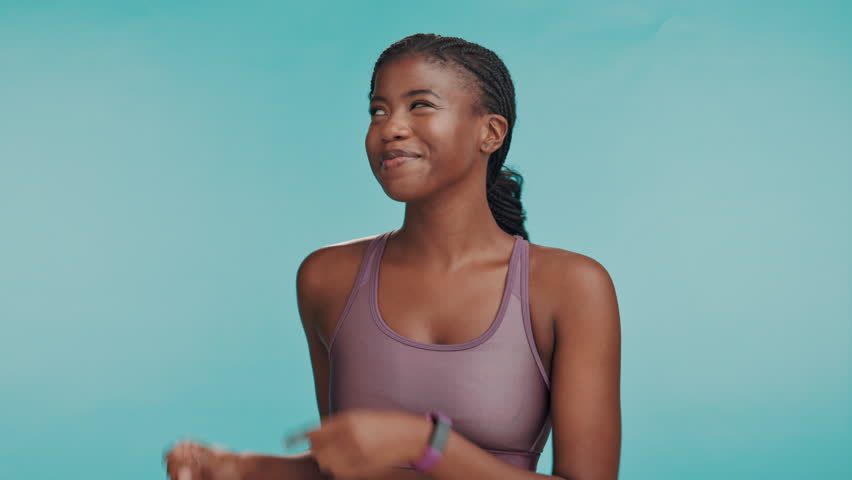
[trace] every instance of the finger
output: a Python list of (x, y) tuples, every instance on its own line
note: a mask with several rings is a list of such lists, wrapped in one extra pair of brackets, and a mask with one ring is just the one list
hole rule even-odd
[(352, 460), (351, 456), (344, 456), (338, 451), (326, 449), (320, 452), (321, 461), (319, 459), (320, 470), (334, 478), (340, 477), (342, 471), (347, 475), (354, 475), (362, 473), (356, 471), (358, 464)]
[(302, 440), (307, 443), (309, 449), (321, 449), (327, 447), (329, 442), (333, 440), (334, 436), (329, 432), (325, 430), (321, 431), (317, 430), (302, 433)]
[(288, 450), (297, 445), (308, 441), (309, 439), (305, 432), (297, 432), (285, 437), (282, 442), (284, 446)]
[(177, 476), (177, 480), (193, 480), (192, 472), (189, 466), (182, 466), (179, 470)]
[(167, 474), (171, 480), (177, 480), (179, 470), (183, 463), (178, 460), (172, 460), (166, 465), (165, 469)]
[(229, 448), (227, 445), (219, 443), (211, 443), (209, 446), (210, 449), (214, 451), (220, 452), (224, 452), (229, 450)]
[(167, 458), (170, 452), (172, 451), (174, 447), (174, 443), (168, 443), (164, 448), (162, 452), (162, 457), (164, 465), (167, 461)]
[(311, 450), (311, 455), (318, 468), (323, 474), (327, 475), (331, 475), (332, 473), (329, 460), (323, 451)]

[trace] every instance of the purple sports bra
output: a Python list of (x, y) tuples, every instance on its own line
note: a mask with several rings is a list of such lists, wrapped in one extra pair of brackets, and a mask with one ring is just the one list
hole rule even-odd
[(480, 337), (461, 344), (433, 344), (414, 341), (398, 334), (385, 323), (378, 310), (377, 292), (379, 266), (390, 231), (377, 236), (371, 242), (361, 262), (358, 274), (329, 342), (330, 385), (329, 392), (329, 411), (333, 413), (353, 408), (389, 409), (406, 411), (420, 415), (434, 408), (445, 413), (453, 420), (453, 429), (493, 455), (523, 469), (535, 471), (539, 457), (551, 431), (550, 402), (550, 385), (536, 347), (530, 324), (528, 282), (529, 243), (516, 234), (503, 296), (495, 320)]

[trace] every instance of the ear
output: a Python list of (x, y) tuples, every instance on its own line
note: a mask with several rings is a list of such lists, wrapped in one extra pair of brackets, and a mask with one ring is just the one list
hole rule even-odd
[(489, 114), (484, 117), (483, 125), (480, 130), (479, 149), (482, 153), (489, 155), (501, 147), (508, 130), (508, 122), (502, 115), (496, 114)]

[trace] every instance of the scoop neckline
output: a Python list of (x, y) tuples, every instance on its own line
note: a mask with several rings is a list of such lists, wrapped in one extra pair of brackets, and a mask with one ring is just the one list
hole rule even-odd
[(401, 335), (391, 328), (385, 321), (379, 310), (378, 299), (378, 289), (379, 271), (387, 240), (393, 230), (383, 234), (372, 260), (372, 265), (370, 279), (370, 303), (373, 320), (382, 331), (391, 338), (409, 346), (429, 350), (452, 351), (469, 349), (481, 344), (486, 341), (494, 334), (504, 318), (512, 292), (514, 280), (517, 275), (513, 274), (515, 269), (522, 239), (521, 235), (513, 235), (514, 241), (508, 267), (500, 304), (498, 311), (490, 326), (479, 336), (464, 343), (450, 344), (441, 344), (420, 342)]

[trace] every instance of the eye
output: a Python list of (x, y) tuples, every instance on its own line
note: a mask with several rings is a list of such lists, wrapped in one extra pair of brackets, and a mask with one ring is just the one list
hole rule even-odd
[[(379, 107), (373, 107), (368, 110), (370, 111), (369, 112), (370, 116), (374, 116), (378, 110), (383, 110), (383, 108)], [(412, 103), (412, 107), (416, 106), (416, 105), (420, 104), (431, 107), (432, 105), (429, 103), (422, 101), (417, 101)]]

